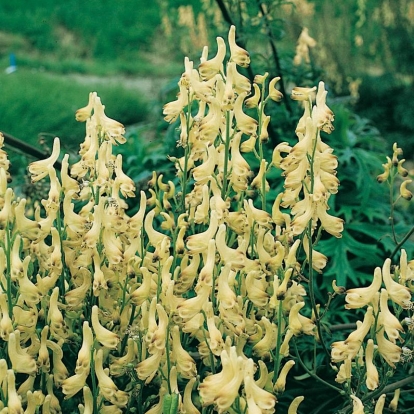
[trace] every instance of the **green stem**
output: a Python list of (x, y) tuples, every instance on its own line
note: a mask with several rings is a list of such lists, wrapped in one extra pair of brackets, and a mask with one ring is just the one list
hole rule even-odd
[(305, 371), (312, 377), (319, 382), (334, 390), (340, 394), (343, 394), (343, 391), (335, 386), (324, 380), (317, 375), (307, 367), (300, 357), (295, 338), (292, 338), (292, 339), (294, 346), (296, 358), (297, 358), (300, 364)]
[(188, 104), (186, 116), (186, 131), (187, 139), (185, 147), (184, 162), (184, 168), (182, 172), (182, 180), (181, 182), (182, 186), (182, 190), (181, 211), (184, 212), (185, 210), (185, 199), (187, 190), (188, 172), (188, 164), (190, 153), (190, 149), (189, 138), (191, 127), (190, 123), (191, 115), (191, 98), (189, 90), (188, 92)]
[(6, 225), (6, 252), (6, 281), (7, 285), (6, 292), (7, 296), (8, 308), (9, 317), (12, 318), (13, 316), (13, 309), (12, 292), (11, 269), (11, 251), (12, 247), (13, 239), (10, 235), (10, 227), (8, 222)]
[(282, 327), (283, 309), (283, 301), (279, 299), (279, 304), (277, 318), (277, 338), (275, 354), (274, 361), (274, 367), (273, 382), (274, 384), (277, 380), (279, 372), (281, 360), (282, 360), (282, 356), (280, 355), (280, 351), (282, 340), (282, 332), (281, 325)]
[(390, 259), (392, 259), (395, 255), (405, 243), (410, 237), (414, 232), (414, 226), (413, 226), (400, 242), (397, 245), (393, 251), (390, 256)]
[(96, 380), (95, 367), (94, 354), (95, 348), (95, 344), (93, 344), (91, 348), (90, 358), (91, 362), (90, 364), (91, 370), (92, 391), (93, 399), (93, 414), (97, 414), (99, 413), (98, 409), (97, 396), (99, 395), (99, 391)]
[(221, 191), (221, 196), (224, 200), (227, 192), (228, 174), (228, 169), (230, 145), (230, 111), (226, 111), (226, 134), (224, 143), (225, 145), (224, 161), (223, 172), (223, 183)]

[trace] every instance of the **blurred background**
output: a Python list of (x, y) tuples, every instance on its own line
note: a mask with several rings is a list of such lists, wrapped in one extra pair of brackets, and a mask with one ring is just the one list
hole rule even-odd
[[(0, 1), (0, 130), (23, 141), (46, 151), (55, 136), (60, 136), (66, 151), (76, 152), (77, 145), (84, 139), (84, 125), (74, 121), (74, 111), (87, 103), (88, 93), (96, 89), (106, 107), (107, 115), (125, 124), (129, 135), (154, 146), (148, 150), (131, 142), (128, 151), (136, 156), (131, 162), (139, 161), (148, 167), (142, 174), (135, 171), (137, 181), (166, 158), (153, 149), (162, 151), (161, 136), (170, 147), (175, 135), (162, 120), (162, 106), (176, 96), (178, 79), (183, 70), (183, 56), (189, 56), (197, 66), (203, 46), (208, 44), (211, 57), (216, 52), (216, 35), (226, 37), (230, 23), (236, 25), (239, 44), (248, 49), (252, 57), (252, 67), (243, 73), (249, 77), (267, 71), (273, 76), (282, 76), (281, 89), (287, 96), (292, 86), (312, 86), (322, 79), (327, 83), (331, 103), (339, 108), (338, 128), (358, 116), (390, 146), (396, 140), (405, 150), (406, 158), (410, 158), (414, 145), (413, 61), (414, 0), (347, 0), (339, 2), (328, 0), (155, 0), (151, 1), (131, 0), (39, 0), (31, 2), (24, 0)], [(284, 105), (273, 109), (272, 140), (276, 143), (283, 138), (282, 128), (293, 124), (297, 116), (296, 105), (287, 101)]]

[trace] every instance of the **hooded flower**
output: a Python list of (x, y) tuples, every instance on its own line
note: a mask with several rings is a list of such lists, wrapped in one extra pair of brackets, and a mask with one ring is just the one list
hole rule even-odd
[(59, 156), (60, 152), (60, 141), (58, 137), (54, 138), (52, 154), (46, 159), (38, 161), (32, 162), (29, 166), (29, 171), (31, 175), (32, 182), (36, 182), (46, 177), (49, 173), (49, 165), (51, 168), (57, 160)]
[(243, 366), (243, 359), (241, 356), (237, 356), (236, 347), (231, 347), (229, 351), (223, 350), (221, 354), (222, 371), (218, 373), (206, 377), (199, 387), (199, 391), (204, 405), (210, 405), (214, 404), (217, 408), (218, 412), (222, 413), (229, 409), (239, 394), (239, 388), (243, 380), (244, 375)]

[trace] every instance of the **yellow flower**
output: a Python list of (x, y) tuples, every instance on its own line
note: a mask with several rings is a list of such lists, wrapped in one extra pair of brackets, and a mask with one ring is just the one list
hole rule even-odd
[(20, 332), (17, 330), (9, 334), (9, 339), (7, 345), (8, 351), (8, 355), (10, 359), (12, 366), (13, 370), (18, 373), (23, 373), (31, 375), (37, 371), (36, 361), (27, 351), (21, 348), (20, 343)]
[(304, 396), (299, 396), (295, 398), (294, 399), (289, 406), (288, 410), (288, 414), (297, 414), (297, 410), (299, 406), (300, 403), (304, 400)]
[(234, 114), (236, 121), (237, 129), (245, 134), (250, 135), (256, 134), (258, 123), (255, 119), (245, 114), (242, 109), (243, 102), (247, 94), (243, 91), (237, 98), (234, 104)]
[(396, 339), (402, 339), (399, 332), (405, 332), (400, 322), (396, 316), (392, 314), (388, 307), (388, 293), (386, 289), (381, 289), (380, 302), (380, 307), (381, 311), (379, 312), (378, 321), (378, 325), (383, 325), (388, 338), (391, 342), (396, 343)]
[(260, 89), (256, 83), (253, 84), (254, 92), (253, 96), (250, 97), (244, 101), (244, 105), (248, 108), (253, 108), (258, 107), (259, 102), (261, 95)]
[(230, 28), (228, 36), (228, 41), (230, 49), (231, 56), (230, 57), (230, 61), (234, 61), (238, 65), (242, 67), (248, 67), (250, 63), (250, 57), (248, 52), (244, 49), (238, 46), (235, 41), (236, 37), (235, 33), (236, 29), (233, 24)]
[(199, 385), (199, 392), (204, 405), (208, 405), (215, 404), (219, 413), (222, 413), (229, 409), (239, 394), (239, 389), (242, 382), (244, 374), (243, 369), (243, 359), (241, 356), (237, 356), (236, 347), (231, 347), (229, 351), (223, 350), (221, 354), (222, 371), (218, 373), (206, 377), (203, 382)]
[(374, 350), (374, 343), (372, 339), (368, 339), (365, 351), (365, 362), (367, 375), (366, 380), (366, 385), (368, 389), (373, 391), (378, 387), (379, 383), (379, 376), (378, 371), (376, 367), (373, 362)]
[(311, 101), (315, 95), (316, 87), (316, 86), (311, 88), (303, 87), (294, 87), (291, 94), (291, 99), (301, 101)]
[(137, 376), (142, 380), (146, 380), (146, 383), (150, 382), (157, 372), (159, 368), (161, 360), (166, 351), (156, 349), (155, 353), (139, 363), (136, 368)]
[(113, 332), (107, 329), (100, 324), (98, 315), (99, 309), (95, 304), (92, 308), (91, 320), (94, 333), (97, 340), (105, 347), (112, 349), (116, 349), (120, 340), (119, 336)]
[(274, 395), (260, 387), (254, 379), (254, 375), (255, 369), (253, 360), (250, 358), (244, 362), (244, 388), (246, 396), (247, 404), (250, 410), (251, 406), (260, 408), (261, 412), (274, 412), (274, 407), (277, 401), (276, 397)]
[(258, 84), (260, 85), (264, 83), (269, 74), (267, 73), (269, 72), (265, 72), (264, 75), (255, 75), (254, 79), (254, 83)]
[(226, 52), (226, 48), (224, 40), (220, 37), (216, 37), (218, 48), (217, 53), (215, 57), (209, 60), (202, 62), (199, 67), (199, 72), (203, 80), (208, 80), (215, 76), (222, 69), (223, 61), (225, 57)]
[(129, 398), (129, 393), (119, 390), (113, 381), (105, 372), (103, 368), (103, 350), (99, 349), (95, 355), (95, 371), (98, 381), (99, 389), (105, 399), (109, 401), (118, 407), (124, 407), (127, 405)]
[(58, 158), (60, 153), (60, 140), (56, 137), (54, 140), (52, 154), (47, 159), (36, 161), (31, 163), (28, 168), (31, 175), (31, 179), (33, 183), (38, 181), (46, 177), (49, 173), (49, 165), (51, 168)]
[(195, 377), (197, 373), (196, 365), (194, 360), (182, 346), (180, 336), (180, 332), (179, 328), (176, 324), (171, 330), (172, 340), (172, 349), (171, 356), (172, 360), (176, 365), (178, 373), (184, 378), (190, 379)]
[(395, 363), (399, 362), (401, 358), (402, 349), (398, 346), (392, 342), (387, 339), (384, 335), (384, 326), (380, 326), (376, 333), (376, 338), (378, 346), (378, 350), (381, 355), (389, 365), (393, 368), (395, 368)]
[(183, 412), (187, 413), (188, 414), (200, 414), (199, 410), (195, 407), (191, 399), (191, 396), (194, 385), (197, 380), (194, 376), (193, 378), (190, 379), (186, 385), (184, 392), (183, 400), (182, 404)]
[(369, 306), (365, 315), (362, 323), (357, 324), (357, 329), (351, 333), (345, 341), (339, 341), (335, 342), (331, 345), (332, 349), (331, 357), (333, 362), (339, 362), (344, 360), (349, 357), (352, 359), (356, 356), (360, 348), (365, 337), (369, 331), (374, 321), (373, 308)]
[(280, 393), (284, 392), (286, 384), (286, 381), (287, 375), (292, 367), (296, 364), (294, 360), (288, 360), (284, 365), (278, 376), (278, 378), (275, 384), (274, 385), (273, 389), (276, 393)]
[(274, 101), (279, 102), (283, 98), (283, 94), (278, 90), (275, 87), (276, 83), (281, 79), (280, 77), (276, 77), (272, 79), (269, 84), (269, 94), (268, 96)]
[[(253, 347), (253, 351), (254, 355), (261, 357), (266, 357), (270, 355), (270, 351), (275, 348), (276, 340), (276, 327), (274, 323), (270, 321), (264, 316), (263, 316), (260, 321), (262, 325), (264, 325), (265, 330), (265, 334)], [(261, 327), (260, 330), (261, 332)]]
[(410, 290), (406, 287), (393, 280), (391, 276), (390, 270), (391, 264), (391, 259), (389, 258), (385, 260), (382, 270), (382, 275), (385, 286), (389, 296), (391, 300), (399, 305), (404, 308), (409, 308), (411, 305), (411, 295)]
[(303, 308), (305, 304), (304, 302), (299, 302), (293, 306), (290, 310), (289, 315), (289, 328), (295, 336), (299, 335), (303, 333), (307, 335), (314, 335), (315, 325), (312, 320), (300, 314), (299, 310)]
[(95, 100), (97, 98), (97, 94), (96, 92), (93, 92), (89, 93), (89, 98), (87, 106), (84, 107), (77, 110), (76, 113), (75, 117), (77, 121), (82, 122), (86, 121), (87, 119), (91, 117), (94, 106)]
[(400, 394), (401, 389), (399, 388), (395, 390), (393, 398), (390, 403), (389, 406), (390, 411), (395, 412), (397, 412), (398, 405)]
[(382, 394), (378, 399), (376, 403), (375, 408), (374, 414), (383, 414), (383, 409), (385, 404), (386, 394)]
[(353, 401), (353, 409), (352, 414), (364, 414), (364, 408), (363, 404), (359, 398), (354, 395), (350, 395)]
[(7, 372), (7, 406), (8, 410), (7, 413), (12, 414), (23, 414), (24, 412), (22, 405), (21, 400), (16, 391), (15, 384), (15, 375), (13, 369), (9, 369)]
[(411, 181), (413, 180), (404, 180), (401, 185), (400, 188), (400, 196), (407, 200), (411, 200), (413, 196), (412, 192), (407, 189), (407, 185), (413, 182)]
[(83, 373), (77, 374), (65, 379), (62, 383), (62, 391), (65, 395), (65, 399), (68, 399), (72, 397), (83, 388), (86, 384), (86, 380), (88, 376), (89, 373), (86, 371), (81, 372)]
[(341, 383), (341, 384), (350, 380), (352, 375), (351, 373), (352, 363), (352, 359), (348, 357), (341, 365), (339, 369), (338, 373), (335, 379), (336, 382)]
[(378, 292), (382, 283), (382, 279), (381, 270), (378, 266), (374, 272), (373, 280), (370, 286), (362, 288), (356, 288), (347, 290), (345, 300), (347, 303), (345, 306), (346, 309), (356, 309), (372, 303), (376, 293)]

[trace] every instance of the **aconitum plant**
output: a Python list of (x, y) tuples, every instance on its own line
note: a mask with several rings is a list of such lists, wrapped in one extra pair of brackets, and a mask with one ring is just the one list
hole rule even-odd
[[(250, 54), (235, 43), (235, 28), (231, 27), (227, 44), (219, 37), (217, 54), (208, 60), (208, 48), (204, 49), (198, 69), (186, 57), (177, 100), (164, 106), (165, 120), (179, 123), (178, 146), (182, 148), (182, 157), (169, 157), (177, 169), (174, 178), (153, 173), (148, 194), (142, 191), (137, 198), (138, 212), (129, 216), (126, 199), (135, 197), (135, 184), (122, 170), (122, 155), (113, 155), (113, 146), (125, 143), (123, 124), (107, 117), (97, 93), (90, 93), (88, 105), (76, 112), (76, 120), (86, 123), (86, 136), (79, 152), (80, 159), (70, 166), (68, 155), (64, 155), (60, 172), (53, 167), (60, 155), (60, 142), (56, 137), (50, 158), (29, 164), (32, 181), (49, 180), (48, 198), (38, 204), (16, 198), (9, 184), (7, 153), (0, 152), (0, 413), (58, 413), (64, 411), (86, 413), (274, 413), (283, 401), (289, 414), (300, 413), (304, 396), (289, 390), (295, 367), (336, 395), (330, 412), (347, 413), (382, 412), (390, 391), (397, 391), (389, 404), (396, 411), (400, 388), (413, 379), (407, 374), (404, 380), (392, 382), (390, 377), (403, 369), (412, 356), (412, 285), (414, 266), (403, 249), (399, 264), (391, 267), (391, 258), (374, 271), (371, 285), (347, 290), (334, 283), (330, 298), (345, 293), (346, 309), (361, 309), (359, 321), (343, 339), (332, 343), (324, 328), (329, 318), (329, 304), (321, 304), (316, 295), (316, 275), (323, 272), (329, 258), (316, 248), (320, 237), (341, 237), (344, 220), (329, 214), (329, 198), (338, 191), (337, 162), (333, 149), (323, 141), (323, 134), (332, 132), (334, 116), (327, 104), (324, 83), (312, 88), (294, 87), (292, 97), (304, 110), (296, 129), (297, 143), (282, 142), (272, 151), (267, 151), (269, 116), (265, 114), (268, 103), (285, 99), (276, 87), (279, 78), (269, 79), (267, 73), (255, 77), (253, 84), (238, 71), (250, 64)], [(380, 181), (390, 180), (403, 171), (398, 146)], [(268, 175), (272, 169), (280, 169), (285, 189), (272, 200)], [(321, 376), (315, 367), (320, 354), (330, 361), (330, 376)], [(310, 365), (299, 350), (308, 349), (316, 358)], [(401, 195), (410, 198), (406, 180), (401, 186)], [(246, 153), (254, 160), (257, 169), (248, 163)], [(245, 108), (256, 111), (256, 118), (247, 114)]]

